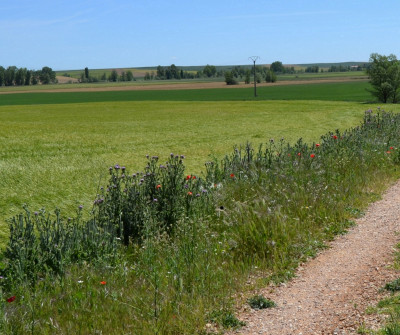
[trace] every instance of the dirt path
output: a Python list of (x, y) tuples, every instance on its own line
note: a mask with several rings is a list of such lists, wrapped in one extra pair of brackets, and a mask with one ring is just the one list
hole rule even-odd
[(381, 200), (371, 205), (364, 216), (357, 220), (357, 225), (350, 230), (348, 234), (341, 236), (331, 243), (331, 248), (324, 251), (317, 257), (304, 265), (298, 270), (297, 277), (289, 283), (276, 288), (267, 288), (260, 293), (276, 302), (278, 307), (272, 309), (257, 311), (246, 309), (239, 318), (245, 321), (248, 325), (235, 333), (240, 334), (266, 334), (270, 335), (301, 334), (356, 334), (359, 326), (363, 323), (367, 326), (377, 327), (379, 322), (377, 315), (365, 315), (365, 310), (369, 305), (373, 305), (380, 297), (379, 289), (386, 283), (398, 277), (398, 273), (389, 267), (393, 263), (394, 247), (400, 238), (397, 233), (400, 229), (400, 180), (386, 192)]

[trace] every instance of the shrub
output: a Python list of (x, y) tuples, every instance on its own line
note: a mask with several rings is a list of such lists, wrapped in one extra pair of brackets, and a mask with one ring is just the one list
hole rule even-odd
[(277, 81), (277, 77), (275, 73), (271, 70), (268, 70), (266, 76), (265, 80), (266, 80), (267, 83), (273, 83)]
[(225, 81), (227, 85), (234, 85), (238, 84), (238, 83), (235, 79), (232, 72), (230, 71), (226, 71), (225, 74)]

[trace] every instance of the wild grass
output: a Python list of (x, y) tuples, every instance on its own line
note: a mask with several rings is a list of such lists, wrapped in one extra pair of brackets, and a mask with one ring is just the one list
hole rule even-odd
[[(89, 211), (98, 188), (107, 179), (107, 168), (118, 163), (139, 171), (145, 164), (147, 154), (166, 157), (172, 152), (178, 152), (186, 156), (185, 162), (188, 172), (198, 174), (204, 171), (204, 162), (210, 159), (210, 155), (221, 158), (235, 145), (248, 141), (258, 143), (283, 137), (292, 144), (301, 135), (306, 142), (316, 141), (321, 133), (337, 128), (344, 129), (357, 124), (361, 119), (360, 105), (356, 103), (308, 101), (266, 102), (199, 102), (195, 104), (186, 102), (127, 102), (18, 106), (0, 107), (0, 158), (0, 169), (2, 177), (0, 181), (0, 215), (3, 247), (7, 236), (5, 219), (17, 214), (25, 202), (35, 212), (45, 206), (48, 211), (58, 207), (66, 214), (73, 213), (80, 204), (84, 204), (84, 212)], [(392, 105), (392, 109), (397, 110), (398, 106)]]
[[(33, 222), (27, 213), (11, 223), (11, 240), (2, 263), (0, 330), (7, 334), (83, 334), (92, 333), (115, 334), (204, 334), (242, 325), (234, 314), (235, 292), (243, 290), (249, 274), (258, 268), (258, 275), (268, 281), (281, 281), (290, 277), (298, 263), (313, 255), (332, 235), (343, 232), (350, 224), (352, 213), (360, 212), (390, 182), (399, 176), (400, 114), (375, 113), (368, 111), (360, 126), (344, 131), (328, 132), (317, 141), (309, 142), (298, 141), (292, 144), (277, 139), (259, 147), (244, 144), (222, 159), (215, 159), (208, 163), (206, 172), (202, 178), (185, 172), (181, 155), (171, 155), (166, 163), (150, 156), (148, 166), (139, 174), (121, 166), (110, 167), (109, 180), (96, 198), (96, 208), (91, 217), (82, 221), (83, 231), (91, 231), (94, 240), (105, 226), (119, 243), (118, 255), (112, 262), (86, 258), (83, 251), (73, 259), (68, 256), (73, 249), (42, 248), (40, 253), (25, 253), (23, 257), (15, 257), (13, 246), (24, 240), (20, 234)], [(51, 268), (41, 266), (59, 252), (66, 257), (66, 270), (59, 274)], [(49, 241), (30, 235), (31, 245), (55, 245)], [(194, 203), (196, 198), (198, 190), (205, 191), (210, 201)], [(166, 216), (173, 209), (167, 204), (176, 204), (178, 211)], [(19, 273), (34, 280), (21, 282)], [(140, 229), (130, 229), (133, 222), (140, 222)], [(55, 231), (61, 225), (48, 225), (51, 233)], [(97, 248), (100, 253), (104, 243), (96, 243)], [(122, 237), (128, 228), (128, 241)], [(87, 228), (86, 224), (94, 221), (98, 223)], [(140, 210), (131, 210), (136, 204)], [(142, 219), (134, 221), (139, 213)]]

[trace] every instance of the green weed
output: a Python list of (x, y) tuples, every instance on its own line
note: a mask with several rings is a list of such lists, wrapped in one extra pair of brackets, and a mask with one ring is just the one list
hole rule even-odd
[(257, 295), (248, 299), (248, 303), (252, 309), (262, 309), (274, 307), (277, 305), (272, 301), (268, 299), (261, 295)]

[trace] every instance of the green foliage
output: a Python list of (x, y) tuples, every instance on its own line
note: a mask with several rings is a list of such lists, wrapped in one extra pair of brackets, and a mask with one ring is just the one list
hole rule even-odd
[(277, 305), (272, 301), (268, 299), (261, 295), (257, 295), (248, 299), (248, 303), (252, 309), (262, 309), (274, 307)]
[(247, 69), (245, 73), (245, 84), (250, 84), (250, 77), (251, 73), (249, 69)]
[(277, 61), (273, 62), (270, 66), (270, 70), (274, 72), (275, 73), (281, 73), (285, 72), (285, 69), (282, 63), (283, 62)]
[(208, 65), (208, 64), (204, 67), (203, 72), (206, 76), (210, 78), (211, 77), (215, 76), (217, 72), (216, 67), (212, 65)]
[(400, 278), (398, 279), (397, 279), (393, 281), (386, 284), (384, 288), (387, 290), (394, 292), (396, 291), (400, 291)]
[[(180, 68), (178, 68), (175, 64), (171, 64), (171, 65), (167, 67), (163, 67), (159, 65), (157, 68), (156, 77), (156, 79), (162, 80), (166, 80), (177, 79), (177, 80), (184, 79), (192, 79), (194, 78), (194, 74), (190, 72), (186, 71), (184, 71)], [(146, 80), (152, 79), (147, 76)]]
[(118, 74), (116, 70), (115, 69), (113, 70), (112, 71), (108, 79), (108, 80), (112, 82), (116, 82), (118, 79)]
[(5, 68), (1, 66), (0, 67), (0, 87), (4, 85), (5, 81)]
[(395, 55), (392, 54), (388, 56), (381, 55), (374, 53), (370, 57), (370, 65), (367, 69), (367, 73), (369, 76), (371, 85), (374, 87), (370, 92), (379, 99), (383, 103), (391, 102), (396, 103), (399, 101), (400, 87), (400, 64)]
[(235, 79), (232, 72), (230, 71), (226, 71), (225, 74), (225, 81), (227, 85), (234, 85), (238, 84), (238, 83)]
[(26, 208), (25, 213), (12, 218), (9, 224), (10, 231), (9, 240), (5, 254), (7, 261), (5, 268), (1, 272), (2, 276), (7, 278), (6, 284), (9, 290), (25, 282), (34, 287), (41, 276), (51, 274), (58, 276), (64, 276), (66, 267), (72, 263), (80, 263), (84, 261), (95, 262), (105, 262), (112, 265), (117, 246), (112, 226), (97, 221), (93, 219), (81, 223), (80, 208), (76, 218), (66, 220), (61, 217), (59, 211), (56, 211), (54, 221), (43, 211), (34, 213), (34, 218)]
[(210, 321), (219, 324), (221, 324), (223, 328), (228, 329), (232, 329), (230, 328), (236, 329), (238, 328), (246, 325), (246, 323), (238, 319), (231, 310), (227, 309), (219, 309), (221, 310), (216, 310), (211, 313), (209, 317)]
[(44, 84), (48, 84), (57, 82), (56, 81), (56, 74), (50, 67), (44, 66), (46, 67), (43, 67), (39, 74), (39, 78), (41, 83)]
[(268, 70), (266, 75), (265, 79), (267, 83), (273, 83), (277, 81), (277, 77), (275, 73), (271, 70)]
[(102, 192), (95, 201), (96, 208), (95, 215), (98, 221), (107, 223), (117, 228), (116, 236), (123, 239), (126, 245), (133, 241), (137, 242), (143, 239), (144, 224), (149, 221), (153, 223), (157, 230), (171, 234), (175, 232), (177, 224), (183, 220), (207, 213), (209, 205), (208, 191), (202, 184), (202, 180), (194, 175), (184, 176), (183, 155), (177, 155), (171, 154), (169, 160), (164, 164), (158, 165), (158, 156), (148, 157), (148, 163), (143, 173), (135, 173), (131, 176), (125, 168), (118, 165), (109, 168), (111, 176), (109, 184), (106, 189), (102, 188)]

